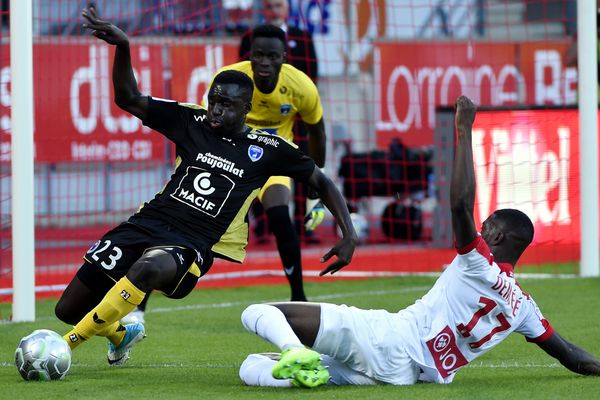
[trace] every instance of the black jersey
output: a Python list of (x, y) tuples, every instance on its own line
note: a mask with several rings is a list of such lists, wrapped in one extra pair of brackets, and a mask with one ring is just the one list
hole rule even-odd
[(152, 200), (146, 203), (132, 218), (133, 223), (137, 217), (151, 217), (167, 221), (202, 247), (211, 246), (219, 242), (224, 234), (229, 231), (230, 235), (224, 241), (229, 250), (218, 252), (238, 262), (243, 260), (248, 233), (247, 223), (243, 222), (252, 201), (268, 178), (272, 175), (283, 175), (302, 181), (308, 180), (315, 168), (314, 161), (302, 153), (296, 146), (282, 138), (249, 128), (244, 135), (234, 138), (218, 137), (206, 123), (207, 111), (199, 106), (149, 97), (148, 115), (143, 124), (163, 134), (176, 145), (177, 165), (167, 184)]

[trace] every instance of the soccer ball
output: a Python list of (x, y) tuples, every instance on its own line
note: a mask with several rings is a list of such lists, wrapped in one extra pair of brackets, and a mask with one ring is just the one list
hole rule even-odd
[(45, 381), (63, 379), (68, 372), (71, 366), (71, 350), (69, 346), (62, 336), (53, 331), (45, 329), (39, 329), (22, 338), (15, 352), (15, 360), (16, 366), (23, 379), (28, 381), (32, 380)]

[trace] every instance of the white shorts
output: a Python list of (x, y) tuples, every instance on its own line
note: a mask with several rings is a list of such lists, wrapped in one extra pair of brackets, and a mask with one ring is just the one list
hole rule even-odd
[(321, 324), (314, 344), (312, 348), (320, 353), (328, 355), (355, 371), (363, 374), (381, 383), (400, 385), (415, 384), (419, 378), (420, 368), (409, 356), (405, 349), (403, 336), (409, 334), (412, 330), (408, 323), (397, 314), (388, 312), (384, 310), (364, 310), (353, 307), (323, 303), (321, 307)]

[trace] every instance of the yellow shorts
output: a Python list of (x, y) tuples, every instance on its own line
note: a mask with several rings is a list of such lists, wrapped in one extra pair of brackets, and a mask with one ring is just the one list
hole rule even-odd
[(271, 176), (266, 182), (261, 189), (257, 197), (262, 203), (262, 197), (264, 194), (267, 188), (273, 185), (277, 185), (277, 184), (286, 186), (289, 189), (291, 189), (291, 178), (290, 178), (286, 176)]

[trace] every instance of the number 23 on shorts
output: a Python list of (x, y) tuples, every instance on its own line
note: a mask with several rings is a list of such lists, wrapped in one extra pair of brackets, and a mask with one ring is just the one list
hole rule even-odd
[(91, 259), (91, 261), (98, 263), (106, 270), (112, 270), (116, 265), (118, 261), (122, 258), (123, 252), (119, 247), (112, 245), (112, 241), (105, 239), (97, 241), (87, 252), (87, 254)]

